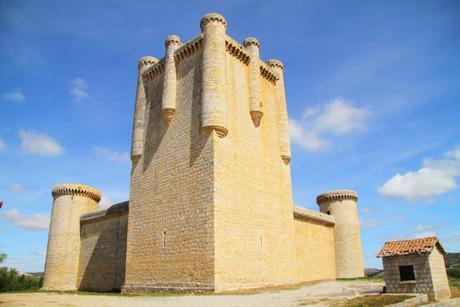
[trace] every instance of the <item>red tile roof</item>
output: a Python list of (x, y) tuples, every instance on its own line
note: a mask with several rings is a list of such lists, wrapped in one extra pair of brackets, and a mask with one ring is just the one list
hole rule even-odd
[(431, 253), (434, 247), (436, 246), (440, 249), (441, 253), (445, 253), (444, 249), (441, 245), (437, 237), (428, 237), (424, 238), (409, 240), (405, 240), (385, 242), (385, 243), (380, 251), (377, 255), (377, 257), (395, 256), (400, 255), (416, 254), (427, 253)]

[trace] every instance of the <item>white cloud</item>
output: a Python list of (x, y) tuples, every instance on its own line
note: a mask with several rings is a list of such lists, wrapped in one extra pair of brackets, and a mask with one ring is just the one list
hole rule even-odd
[(392, 198), (404, 198), (410, 201), (423, 200), (428, 201), (435, 196), (441, 195), (457, 187), (456, 179), (460, 174), (460, 149), (456, 149), (445, 154), (445, 159), (439, 160), (434, 160), (428, 159), (424, 160), (421, 168), (416, 171), (410, 171), (403, 174), (398, 173), (384, 183), (378, 190), (381, 196)]
[(340, 98), (338, 98), (325, 104), (323, 110), (318, 113), (315, 122), (314, 130), (318, 132), (323, 132), (339, 135), (343, 135), (353, 131), (365, 129), (365, 121), (368, 115), (368, 110), (364, 108), (355, 107), (348, 102)]
[(367, 207), (363, 207), (361, 210), (362, 213), (364, 214), (368, 214), (372, 212), (373, 210), (371, 208)]
[(25, 96), (23, 94), (21, 89), (19, 88), (15, 90), (14, 91), (2, 94), (0, 97), (1, 100), (12, 102), (22, 102), (25, 100)]
[(76, 78), (70, 82), (71, 87), (70, 90), (69, 94), (74, 98), (74, 100), (78, 102), (84, 99), (89, 97), (88, 90), (88, 85), (84, 79), (80, 78)]
[(0, 213), (0, 219), (5, 220), (17, 227), (29, 230), (45, 230), (49, 228), (50, 220), (50, 214), (26, 214), (22, 213), (15, 209), (10, 209)]
[(24, 153), (28, 154), (46, 156), (55, 156), (63, 154), (63, 150), (61, 146), (60, 146), (55, 139), (47, 135), (48, 134), (39, 133), (29, 130), (19, 130), (19, 136), (21, 140), (21, 148)]
[(0, 136), (0, 153), (6, 146), (4, 142)]
[(365, 228), (374, 228), (380, 225), (380, 222), (378, 220), (374, 219), (369, 219), (371, 220), (362, 220), (360, 221), (360, 225)]
[(16, 183), (11, 186), (10, 190), (15, 193), (21, 193), (25, 191), (25, 188), (21, 185)]
[(436, 225), (430, 224), (418, 224), (414, 226), (409, 226), (408, 229), (414, 232), (423, 232), (432, 231), (438, 228)]
[(368, 109), (364, 107), (356, 107), (351, 103), (341, 98), (336, 98), (324, 104), (313, 107), (307, 107), (304, 112), (301, 120), (289, 119), (289, 123), (290, 135), (292, 143), (296, 144), (309, 151), (318, 151), (328, 148), (331, 143), (327, 136), (341, 136), (356, 131), (365, 130), (366, 126), (366, 122), (369, 115)]
[(446, 226), (445, 225), (444, 223), (439, 223), (437, 224), (418, 224), (414, 226), (410, 226), (408, 227), (409, 231), (413, 232), (413, 237), (416, 238), (420, 238), (433, 236), (437, 236), (437, 232), (436, 231)]
[(130, 161), (130, 157), (128, 152), (119, 152), (114, 150), (110, 150), (103, 147), (97, 146), (94, 149), (97, 155), (102, 157), (107, 160), (113, 162), (128, 162)]
[(290, 138), (293, 143), (298, 145), (307, 150), (311, 151), (315, 151), (320, 150), (328, 146), (327, 142), (318, 138), (316, 134), (312, 132), (307, 130), (306, 127), (303, 127), (302, 123), (293, 119), (289, 119), (289, 128)]

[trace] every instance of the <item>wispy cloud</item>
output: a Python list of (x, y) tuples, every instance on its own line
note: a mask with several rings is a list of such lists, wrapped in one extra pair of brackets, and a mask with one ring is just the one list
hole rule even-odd
[(360, 225), (365, 228), (375, 228), (379, 226), (380, 224), (380, 222), (378, 220), (374, 219), (370, 219), (368, 220), (362, 220), (360, 221)]
[(444, 159), (438, 160), (427, 159), (423, 161), (422, 167), (416, 171), (410, 171), (403, 174), (398, 173), (384, 183), (378, 190), (379, 194), (385, 197), (394, 198), (403, 198), (410, 201), (423, 200), (429, 201), (432, 197), (440, 195), (457, 188), (456, 180), (460, 173), (460, 147), (455, 150), (446, 153)]
[(0, 96), (0, 100), (12, 102), (21, 102), (25, 101), (25, 97), (20, 88), (19, 88), (15, 90), (7, 93), (5, 93)]
[(370, 208), (368, 207), (364, 207), (361, 209), (361, 213), (366, 214), (368, 214), (372, 212), (373, 210)]
[(48, 135), (43, 133), (39, 133), (29, 130), (19, 130), (19, 136), (21, 140), (21, 148), (24, 153), (33, 155), (48, 156), (57, 156), (63, 154), (63, 150), (56, 140)]
[(4, 150), (3, 149), (7, 146), (6, 145), (1, 137), (0, 138), (0, 152)]
[(73, 97), (75, 101), (79, 102), (84, 99), (89, 97), (88, 89), (88, 85), (86, 81), (84, 79), (80, 78), (76, 78), (70, 82), (71, 87), (70, 90), (69, 94)]
[(408, 219), (407, 216), (398, 214), (394, 214), (394, 215), (389, 216), (389, 219), (392, 221), (400, 222), (405, 221)]
[(98, 146), (97, 145), (94, 149), (97, 155), (111, 162), (128, 162), (130, 161), (130, 157), (128, 152), (119, 152), (115, 150), (110, 150), (106, 148)]
[(15, 209), (10, 209), (0, 213), (0, 219), (8, 222), (16, 227), (29, 230), (45, 230), (49, 228), (50, 220), (50, 214), (26, 214), (22, 213)]
[(292, 143), (296, 144), (309, 151), (316, 151), (328, 148), (332, 142), (329, 136), (339, 136), (366, 129), (366, 122), (370, 112), (366, 107), (356, 107), (350, 102), (342, 98), (336, 98), (324, 104), (313, 107), (306, 108), (301, 119), (297, 120), (290, 118), (289, 121), (290, 135)]
[(413, 233), (412, 237), (419, 238), (433, 236), (437, 236), (437, 231), (443, 228), (447, 225), (444, 223), (439, 223), (435, 224), (418, 224), (414, 226), (409, 226), (407, 229)]
[(25, 188), (21, 185), (16, 183), (11, 186), (10, 190), (15, 193), (21, 193), (25, 191)]

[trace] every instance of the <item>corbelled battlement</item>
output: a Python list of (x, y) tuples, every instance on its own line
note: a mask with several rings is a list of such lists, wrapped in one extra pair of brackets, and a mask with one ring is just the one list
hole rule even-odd
[(349, 199), (350, 200), (357, 201), (358, 197), (357, 193), (351, 190), (332, 190), (334, 191), (329, 191), (322, 193), (318, 196), (316, 200), (318, 205), (326, 201), (330, 201), (345, 200)]
[(222, 24), (227, 30), (227, 22), (225, 18), (221, 15), (217, 13), (209, 13), (202, 17), (201, 21), (200, 22), (200, 27), (202, 31), (206, 26), (209, 22), (218, 23)]
[(201, 130), (205, 135), (214, 131), (221, 139), (228, 134), (227, 83), (226, 53), (230, 55), (248, 67), (249, 112), (255, 128), (259, 127), (264, 114), (261, 90), (262, 86), (261, 79), (269, 81), (276, 93), (277, 115), (276, 120), (279, 126), (280, 157), (287, 166), (290, 162), (291, 156), (290, 151), (287, 114), (283, 75), (284, 71), (284, 66), (281, 61), (272, 59), (266, 62), (260, 60), (259, 50), (262, 44), (255, 38), (249, 37), (241, 44), (226, 34), (228, 25), (226, 20), (221, 14), (211, 13), (204, 16), (200, 22), (201, 33), (183, 45), (178, 35), (169, 35), (165, 41), (165, 56), (159, 60), (153, 57), (144, 57), (139, 60), (139, 72), (138, 95), (136, 99), (135, 122), (133, 134), (132, 160), (135, 166), (143, 150), (144, 134), (143, 126), (144, 121), (146, 104), (146, 87), (162, 75), (162, 88), (162, 115), (164, 122), (168, 125), (175, 118), (176, 110), (177, 74), (176, 70), (180, 62), (199, 51), (201, 52), (201, 72), (202, 76), (201, 101)]
[(94, 188), (86, 185), (78, 184), (58, 184), (52, 191), (52, 195), (54, 199), (55, 199), (61, 196), (78, 196), (90, 198), (97, 202), (99, 202), (101, 198), (101, 192)]

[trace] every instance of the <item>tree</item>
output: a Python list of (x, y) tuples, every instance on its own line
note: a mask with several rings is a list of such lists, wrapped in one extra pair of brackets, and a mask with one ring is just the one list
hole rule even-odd
[(8, 256), (4, 253), (0, 253), (0, 263), (2, 263), (7, 257)]

